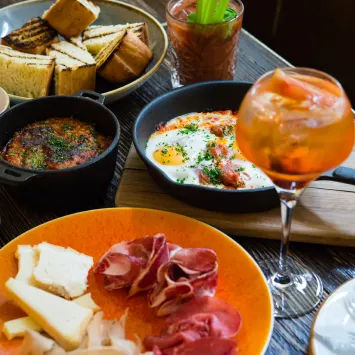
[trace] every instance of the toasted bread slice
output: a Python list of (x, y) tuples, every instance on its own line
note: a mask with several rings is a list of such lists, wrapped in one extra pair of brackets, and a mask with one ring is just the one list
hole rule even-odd
[(87, 28), (90, 24), (96, 20), (100, 12), (100, 8), (95, 5), (90, 1), (86, 0), (57, 0), (43, 15), (43, 19), (47, 20), (50, 25), (60, 33), (60, 34), (69, 39), (69, 38), (77, 36)]
[(96, 64), (98, 69), (103, 65), (112, 54), (115, 50), (120, 44), (122, 40), (125, 36), (127, 31), (125, 30), (127, 29), (123, 29), (123, 30), (115, 34), (115, 35), (111, 41), (106, 43), (106, 44), (98, 53), (95, 57)]
[(70, 40), (71, 43), (77, 46), (82, 49), (87, 50), (86, 46), (83, 43), (83, 37), (81, 32), (79, 35), (75, 37), (71, 37)]
[(104, 25), (91, 26), (83, 32), (82, 42), (86, 47), (92, 55), (97, 55), (97, 53), (111, 41), (115, 38), (115, 34), (122, 32), (124, 30), (132, 30), (143, 42), (149, 46), (149, 39), (148, 28), (145, 23), (134, 23), (132, 24), (118, 25), (114, 25), (102, 26)]
[(11, 32), (11, 33), (6, 36), (2, 38), (1, 43), (5, 45), (9, 46), (14, 49), (22, 52), (34, 54), (43, 54), (48, 46), (53, 43), (59, 41), (56, 31), (48, 25), (47, 21), (44, 20), (39, 17), (35, 17), (28, 21), (20, 28)]
[(24, 53), (14, 50), (8, 46), (0, 45), (0, 86), (10, 94), (30, 98), (34, 98), (48, 95), (54, 67), (54, 59), (48, 56)]
[(96, 81), (96, 62), (89, 52), (78, 47), (73, 44), (66, 41), (62, 41), (54, 44), (47, 50), (48, 56), (55, 58), (56, 63), (55, 70), (55, 93), (58, 95), (70, 95), (80, 90), (86, 89), (89, 90), (94, 90)]
[(98, 72), (100, 76), (109, 81), (117, 83), (124, 82), (135, 78), (141, 75), (151, 59), (152, 59), (152, 53), (148, 46), (142, 41), (138, 37), (132, 30), (128, 30), (125, 36), (110, 58), (105, 63)]

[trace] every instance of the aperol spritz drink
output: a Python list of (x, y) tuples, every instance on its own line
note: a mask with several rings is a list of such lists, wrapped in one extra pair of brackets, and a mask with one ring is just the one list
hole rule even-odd
[(354, 118), (349, 101), (340, 83), (327, 74), (312, 69), (300, 68), (277, 69), (262, 76), (249, 90), (240, 107), (237, 129), (238, 145), (245, 157), (265, 172), (273, 182), (281, 200), (282, 234), (281, 252), (279, 261), (273, 269), (271, 260), (263, 266), (273, 293), (275, 305), (275, 315), (282, 317), (286, 316), (290, 317), (306, 313), (315, 307), (321, 299), (322, 291), (322, 283), (318, 276), (295, 262), (287, 263), (288, 243), (293, 209), (304, 188), (321, 174), (341, 164), (351, 153), (354, 142)]

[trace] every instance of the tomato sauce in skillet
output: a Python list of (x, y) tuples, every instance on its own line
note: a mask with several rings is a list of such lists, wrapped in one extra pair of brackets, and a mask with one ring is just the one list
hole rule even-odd
[(2, 151), (2, 157), (11, 164), (16, 166), (33, 169), (50, 170), (64, 169), (76, 166), (92, 160), (108, 148), (112, 141), (112, 139), (99, 134), (92, 125), (80, 121), (73, 118), (51, 118), (46, 120), (33, 123), (26, 126), (15, 134)]

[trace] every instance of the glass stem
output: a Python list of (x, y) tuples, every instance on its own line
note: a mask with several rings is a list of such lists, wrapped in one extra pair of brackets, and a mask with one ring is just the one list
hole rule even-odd
[(302, 192), (302, 190), (288, 190), (278, 189), (279, 194), (281, 203), (281, 209), (282, 231), (280, 252), (279, 265), (279, 269), (278, 273), (274, 276), (274, 283), (278, 284), (280, 287), (285, 286), (291, 283), (292, 281), (288, 271), (288, 255), (289, 241), (293, 211), (297, 203), (298, 199)]

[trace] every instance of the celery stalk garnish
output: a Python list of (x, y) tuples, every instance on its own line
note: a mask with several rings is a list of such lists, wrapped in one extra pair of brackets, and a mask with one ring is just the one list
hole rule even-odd
[[(217, 6), (218, 2), (218, 0), (207, 0), (206, 7), (205, 5), (202, 21), (201, 23), (203, 24), (207, 24), (212, 23)], [(226, 0), (228, 1), (230, 0)]]
[(217, 5), (215, 12), (215, 16), (214, 19), (215, 23), (223, 22), (224, 18), (224, 15), (227, 9), (229, 4), (229, 0), (220, 0), (218, 4)]
[(238, 13), (233, 9), (228, 7), (230, 0), (197, 0), (196, 12), (191, 13), (188, 17), (188, 23), (205, 24), (210, 24), (219, 23), (230, 20), (238, 16)]

